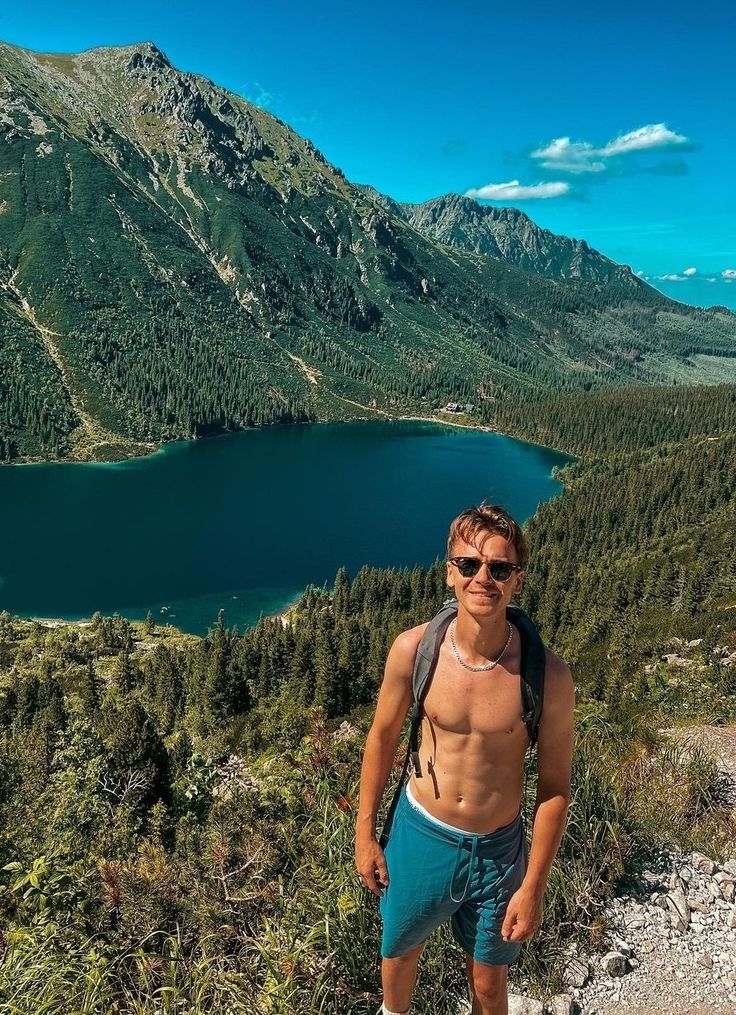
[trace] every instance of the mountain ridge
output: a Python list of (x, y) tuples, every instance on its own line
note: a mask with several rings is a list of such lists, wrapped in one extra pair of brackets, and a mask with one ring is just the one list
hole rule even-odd
[[(428, 234), (424, 215), (402, 208), (400, 215), (349, 182), (312, 144), (274, 116), (197, 74), (178, 71), (154, 43), (88, 49), (80, 54), (39, 54), (0, 44), (0, 311), (0, 384), (7, 410), (0, 410), (0, 459), (108, 455), (116, 440), (125, 454), (130, 446), (265, 423), (423, 410), (454, 401), (474, 403), (477, 422), (492, 423), (494, 400), (557, 388), (577, 390), (611, 384), (714, 380), (714, 369), (689, 357), (700, 354), (732, 355), (736, 329), (732, 315), (681, 307), (632, 277), (599, 272), (602, 255), (590, 255), (584, 266), (592, 277), (552, 277), (522, 269), (534, 248), (557, 271), (546, 234), (519, 213), (526, 235), (506, 244), (506, 260), (448, 245)], [(448, 228), (448, 199), (435, 200), (439, 226)], [(504, 210), (478, 208), (486, 227)], [(570, 264), (581, 248), (567, 240)]]
[(525, 270), (555, 278), (580, 278), (595, 282), (615, 281), (636, 289), (645, 284), (633, 274), (629, 266), (619, 264), (593, 248), (584, 240), (569, 238), (539, 227), (524, 212), (512, 207), (497, 207), (482, 205), (474, 199), (454, 194), (450, 194), (418, 204), (401, 205), (409, 222), (426, 235), (444, 244), (498, 258)]
[(568, 237), (540, 227), (524, 212), (514, 207), (497, 207), (481, 204), (476, 200), (453, 192), (418, 203), (401, 203), (366, 184), (361, 189), (394, 215), (402, 218), (424, 235), (444, 245), (498, 259), (532, 273), (552, 278), (575, 278), (595, 282), (614, 282), (629, 286), (633, 290), (650, 289), (627, 265), (619, 264), (589, 245), (587, 241)]

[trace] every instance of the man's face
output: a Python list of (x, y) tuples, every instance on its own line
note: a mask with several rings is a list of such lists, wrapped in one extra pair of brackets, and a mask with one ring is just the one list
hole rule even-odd
[[(474, 577), (463, 578), (457, 566), (447, 563), (447, 583), (460, 604), (472, 615), (478, 618), (489, 617), (501, 612), (505, 615), (506, 606), (511, 602), (513, 596), (521, 591), (523, 584), (523, 571), (514, 571), (508, 581), (496, 581), (490, 576), (486, 567), (482, 566)], [(518, 557), (515, 547), (501, 535), (480, 532), (475, 535), (471, 544), (460, 539), (454, 543), (451, 557), (470, 557), (485, 561), (503, 561), (518, 564)]]

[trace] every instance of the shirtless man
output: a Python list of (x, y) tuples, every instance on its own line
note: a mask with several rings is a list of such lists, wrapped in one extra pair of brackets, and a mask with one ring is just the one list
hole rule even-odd
[[(506, 607), (522, 588), (528, 546), (519, 525), (500, 507), (484, 505), (464, 511), (452, 524), (448, 544), (447, 583), (458, 602), (458, 614), (443, 640), (434, 676), (424, 703), (420, 755), (422, 779), (412, 775), (400, 800), (385, 855), (377, 842), (375, 824), (380, 801), (392, 768), (405, 717), (412, 703), (412, 676), (415, 654), (427, 624), (403, 632), (392, 645), (363, 759), (356, 837), (356, 866), (366, 887), (379, 897), (384, 926), (382, 948), (383, 1015), (402, 1015), (410, 1010), (419, 957), (432, 930), (451, 917), (454, 935), (464, 950), (475, 1015), (508, 1015), (507, 968), (541, 924), (544, 889), (564, 831), (569, 800), (573, 736), (574, 685), (567, 663), (547, 649), (543, 708), (538, 737), (538, 784), (529, 851), (522, 820), (523, 768), (529, 737), (522, 716), (519, 631), (506, 620)], [(487, 565), (493, 562), (506, 562), (493, 579)], [(475, 575), (468, 574), (477, 566), (460, 558), (483, 561)]]

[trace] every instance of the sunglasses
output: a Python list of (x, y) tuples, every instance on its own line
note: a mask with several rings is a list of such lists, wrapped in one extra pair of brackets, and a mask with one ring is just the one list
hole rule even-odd
[(495, 581), (505, 582), (509, 580), (514, 571), (523, 570), (520, 565), (504, 561), (489, 561), (485, 562), (478, 558), (460, 556), (448, 558), (448, 562), (456, 566), (461, 576), (465, 578), (475, 577), (484, 563), (489, 575)]

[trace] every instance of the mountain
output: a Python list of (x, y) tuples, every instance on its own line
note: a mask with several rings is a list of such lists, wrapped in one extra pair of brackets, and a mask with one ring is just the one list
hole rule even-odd
[(399, 207), (407, 221), (425, 235), (440, 243), (500, 259), (524, 270), (552, 278), (582, 279), (597, 283), (612, 283), (630, 291), (636, 296), (645, 285), (628, 267), (616, 263), (590, 247), (585, 241), (567, 238), (538, 227), (527, 215), (517, 209), (482, 206), (476, 200), (452, 194), (419, 204), (404, 204)]
[[(64, 457), (111, 459), (165, 440), (275, 422), (433, 411), (447, 402), (474, 403), (474, 419), (492, 423), (497, 404), (533, 394), (631, 383), (710, 382), (718, 377), (711, 357), (733, 355), (736, 318), (731, 313), (694, 309), (669, 300), (597, 254), (561, 240), (557, 247), (521, 213), (509, 211), (505, 233), (479, 205), (477, 228), (463, 227), (474, 244), (494, 242), (504, 257), (450, 247), (425, 232), (426, 215), (379, 200), (352, 184), (308, 142), (272, 115), (197, 75), (178, 71), (155, 45), (148, 43), (69, 54), (39, 54), (0, 43), (0, 459)], [(437, 219), (472, 218), (470, 210), (451, 212), (449, 206)]]
[(525, 213), (513, 208), (498, 208), (481, 205), (475, 200), (452, 193), (418, 204), (400, 203), (365, 184), (359, 189), (395, 217), (402, 218), (421, 233), (438, 243), (501, 260), (525, 271), (555, 279), (580, 279), (597, 283), (611, 284), (631, 291), (636, 296), (642, 295), (646, 285), (628, 267), (615, 262), (593, 249), (584, 241), (561, 236), (539, 227)]

